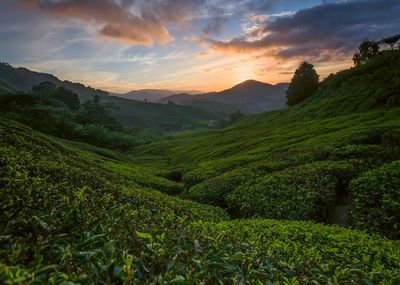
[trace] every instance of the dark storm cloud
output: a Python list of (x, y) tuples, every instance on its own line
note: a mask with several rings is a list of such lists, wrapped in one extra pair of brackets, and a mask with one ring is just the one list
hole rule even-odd
[(400, 22), (400, 0), (361, 0), (336, 3), (327, 3), (307, 9), (300, 10), (291, 16), (279, 17), (273, 21), (267, 21), (250, 33), (226, 42), (208, 39), (212, 49), (227, 52), (239, 52), (262, 51), (269, 55), (286, 58), (306, 56), (310, 55), (318, 59), (326, 58), (328, 52), (340, 55), (347, 55), (353, 52), (363, 38), (378, 39), (391, 34), (399, 32)]

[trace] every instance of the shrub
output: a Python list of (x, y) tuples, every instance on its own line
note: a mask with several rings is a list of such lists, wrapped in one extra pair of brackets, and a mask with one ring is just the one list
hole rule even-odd
[(136, 141), (135, 137), (126, 133), (117, 131), (111, 131), (106, 127), (102, 125), (96, 124), (86, 124), (76, 129), (76, 132), (79, 137), (83, 138), (83, 140), (95, 145), (112, 148), (120, 149), (125, 150), (131, 148), (136, 145)]
[(352, 182), (350, 187), (353, 198), (354, 208), (352, 212), (353, 222), (356, 227), (361, 229), (365, 229), (369, 231), (381, 233), (388, 237), (396, 239), (400, 238), (400, 161), (396, 161), (391, 163), (383, 165), (382, 167), (366, 172), (357, 179)]
[(226, 196), (226, 200), (230, 211), (235, 212), (238, 217), (260, 217), (280, 219), (299, 220), (325, 220), (329, 212), (333, 207), (335, 203), (337, 191), (342, 191), (345, 186), (350, 180), (358, 174), (360, 166), (358, 161), (322, 161), (303, 165), (286, 169), (275, 173), (262, 176), (243, 184), (234, 191)]

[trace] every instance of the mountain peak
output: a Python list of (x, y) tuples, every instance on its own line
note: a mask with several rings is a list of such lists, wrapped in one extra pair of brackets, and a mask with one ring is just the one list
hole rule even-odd
[(232, 88), (239, 87), (249, 87), (262, 85), (266, 86), (264, 85), (270, 85), (271, 87), (271, 84), (266, 83), (251, 79), (247, 79), (249, 80), (246, 80), (232, 87)]

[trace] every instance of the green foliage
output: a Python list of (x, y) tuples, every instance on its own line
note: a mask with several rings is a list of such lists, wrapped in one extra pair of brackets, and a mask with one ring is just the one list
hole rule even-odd
[(399, 252), (398, 243), (389, 241), (376, 236), (371, 237), (360, 232), (303, 222), (296, 222), (265, 220), (237, 220), (217, 224), (209, 223), (196, 223), (189, 228), (188, 238), (195, 241), (194, 250), (195, 258), (191, 260), (191, 281), (206, 280), (211, 284), (222, 282), (226, 284), (277, 284), (386, 284), (395, 284), (400, 278), (398, 269), (399, 261)]
[(400, 158), (400, 109), (395, 105), (378, 103), (389, 99), (395, 87), (394, 79), (400, 66), (400, 51), (384, 51), (361, 66), (342, 71), (328, 78), (321, 83), (321, 88), (313, 96), (289, 109), (262, 114), (244, 116), (235, 124), (222, 130), (205, 131), (183, 136), (173, 136), (170, 140), (160, 141), (141, 147), (136, 151), (135, 155), (163, 158), (173, 167), (181, 170), (184, 187), (182, 196), (205, 204), (216, 205), (224, 208), (234, 217), (270, 217), (282, 219), (302, 219), (320, 221), (325, 221), (338, 199), (349, 195), (348, 184), (364, 172)]
[(78, 110), (80, 106), (80, 101), (78, 95), (70, 90), (62, 86), (58, 87), (54, 84), (50, 82), (46, 81), (32, 87), (32, 93), (39, 98), (39, 104), (49, 104), (49, 101), (56, 100), (62, 102), (66, 105), (72, 110)]
[(126, 150), (133, 148), (136, 144), (134, 136), (124, 132), (112, 131), (107, 128), (103, 125), (97, 124), (86, 124), (76, 129), (75, 132), (86, 142), (99, 146), (111, 148), (115, 149)]
[(367, 230), (371, 232), (379, 232), (391, 238), (397, 239), (400, 238), (400, 161), (396, 161), (389, 164), (386, 164), (377, 169), (366, 172), (360, 177), (352, 182), (350, 187), (354, 200), (354, 208), (352, 212), (354, 225), (359, 228)]
[[(5, 118), (28, 122), (38, 129), (42, 126), (53, 135), (56, 131), (55, 126), (64, 125), (66, 137), (71, 133), (68, 129), (77, 112), (58, 102), (38, 105), (23, 96), (9, 101), (12, 111), (2, 115), (0, 124), (0, 284), (324, 284), (396, 284), (400, 282), (400, 242), (385, 238), (399, 238), (400, 110), (396, 104), (396, 75), (399, 70), (400, 51), (384, 51), (362, 65), (329, 77), (315, 94), (290, 109), (263, 114), (245, 116), (225, 129), (173, 134), (166, 139), (124, 153), (80, 142), (51, 138)], [(362, 231), (312, 223), (324, 220), (342, 195), (353, 200), (352, 225)], [(126, 140), (117, 136), (116, 131), (105, 122), (92, 121), (83, 123), (79, 132), (97, 143), (119, 145)], [(226, 208), (232, 217), (268, 217), (282, 220), (230, 220), (227, 212), (220, 208), (178, 198), (182, 197)], [(85, 111), (95, 110), (102, 102), (90, 101)], [(284, 221), (289, 219), (313, 221)]]
[(120, 130), (121, 126), (114, 118), (111, 114), (112, 109), (115, 108), (112, 104), (102, 102), (100, 96), (95, 96), (93, 100), (89, 100), (82, 104), (82, 107), (77, 115), (76, 121), (80, 124), (85, 125), (85, 124), (102, 125), (111, 130)]
[(312, 95), (316, 92), (318, 88), (319, 76), (316, 72), (313, 65), (307, 62), (302, 62), (296, 71), (290, 83), (286, 92), (287, 100), (287, 105), (292, 106), (304, 100), (308, 97)]
[(379, 50), (379, 45), (377, 42), (366, 40), (365, 40), (359, 45), (358, 49), (358, 53), (354, 54), (353, 59), (354, 65), (358, 66), (364, 64), (370, 59), (378, 54)]
[(400, 254), (398, 242), (360, 232), (302, 222), (292, 222), (260, 220), (227, 221), (227, 216), (221, 209), (202, 205), (169, 196), (141, 185), (147, 181), (154, 181), (152, 188), (163, 187), (167, 182), (157, 183), (152, 171), (121, 161), (129, 159), (111, 151), (89, 146), (84, 150), (83, 145), (69, 142), (61, 143), (8, 120), (0, 120), (0, 127), (0, 238), (0, 282), (6, 284), (77, 284), (151, 284), (216, 284), (220, 283), (231, 284), (302, 283), (381, 283), (391, 284), (399, 281)]
[[(74, 150), (17, 124), (2, 120), (0, 124), (0, 154), (1, 160), (0, 201), (2, 212), (0, 219), (0, 282), (20, 282), (53, 280), (57, 283), (69, 280), (82, 283), (118, 282), (132, 274), (135, 278), (144, 279), (143, 274), (150, 275), (143, 269), (137, 269), (141, 262), (140, 256), (146, 244), (134, 231), (152, 233), (166, 227), (172, 230), (180, 228), (191, 221), (203, 220), (218, 221), (226, 219), (226, 215), (222, 210), (170, 197), (140, 185), (141, 181), (148, 184), (153, 180), (153, 187), (163, 178), (155, 178), (145, 170), (127, 169), (123, 171), (118, 163), (102, 162), (90, 153)], [(136, 270), (132, 270), (132, 254), (135, 255)], [(135, 172), (147, 174), (142, 180)]]
[(248, 180), (234, 191), (227, 195), (226, 200), (228, 206), (238, 217), (261, 217), (278, 219), (301, 220), (310, 220), (325, 221), (329, 212), (333, 208), (336, 198), (336, 193), (340, 191), (359, 171), (360, 166), (358, 161), (322, 161), (286, 169), (278, 172)]
[(105, 97), (102, 97), (105, 102), (109, 103), (118, 108), (119, 109), (111, 109), (112, 115), (123, 127), (139, 131), (146, 129), (155, 129), (167, 131), (180, 131), (186, 125), (190, 125), (194, 128), (207, 127), (210, 120), (216, 120), (224, 116), (214, 112), (206, 111), (201, 108), (192, 106), (186, 106), (174, 104), (148, 103), (125, 99), (113, 96), (109, 96)]

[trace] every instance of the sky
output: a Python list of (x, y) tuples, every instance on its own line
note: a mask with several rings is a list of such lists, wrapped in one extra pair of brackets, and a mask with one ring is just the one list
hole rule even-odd
[(132, 90), (151, 88), (183, 90), (220, 91), (248, 79), (252, 79), (274, 84), (280, 82), (289, 82), (300, 62), (306, 60), (314, 64), (322, 79), (331, 73), (350, 67), (352, 63), (352, 56), (363, 39), (377, 40), (400, 32), (400, 0), (394, 0), (167, 0), (0, 0), (0, 61), (42, 72), (52, 73), (61, 79), (77, 82), (111, 92), (123, 93)]

